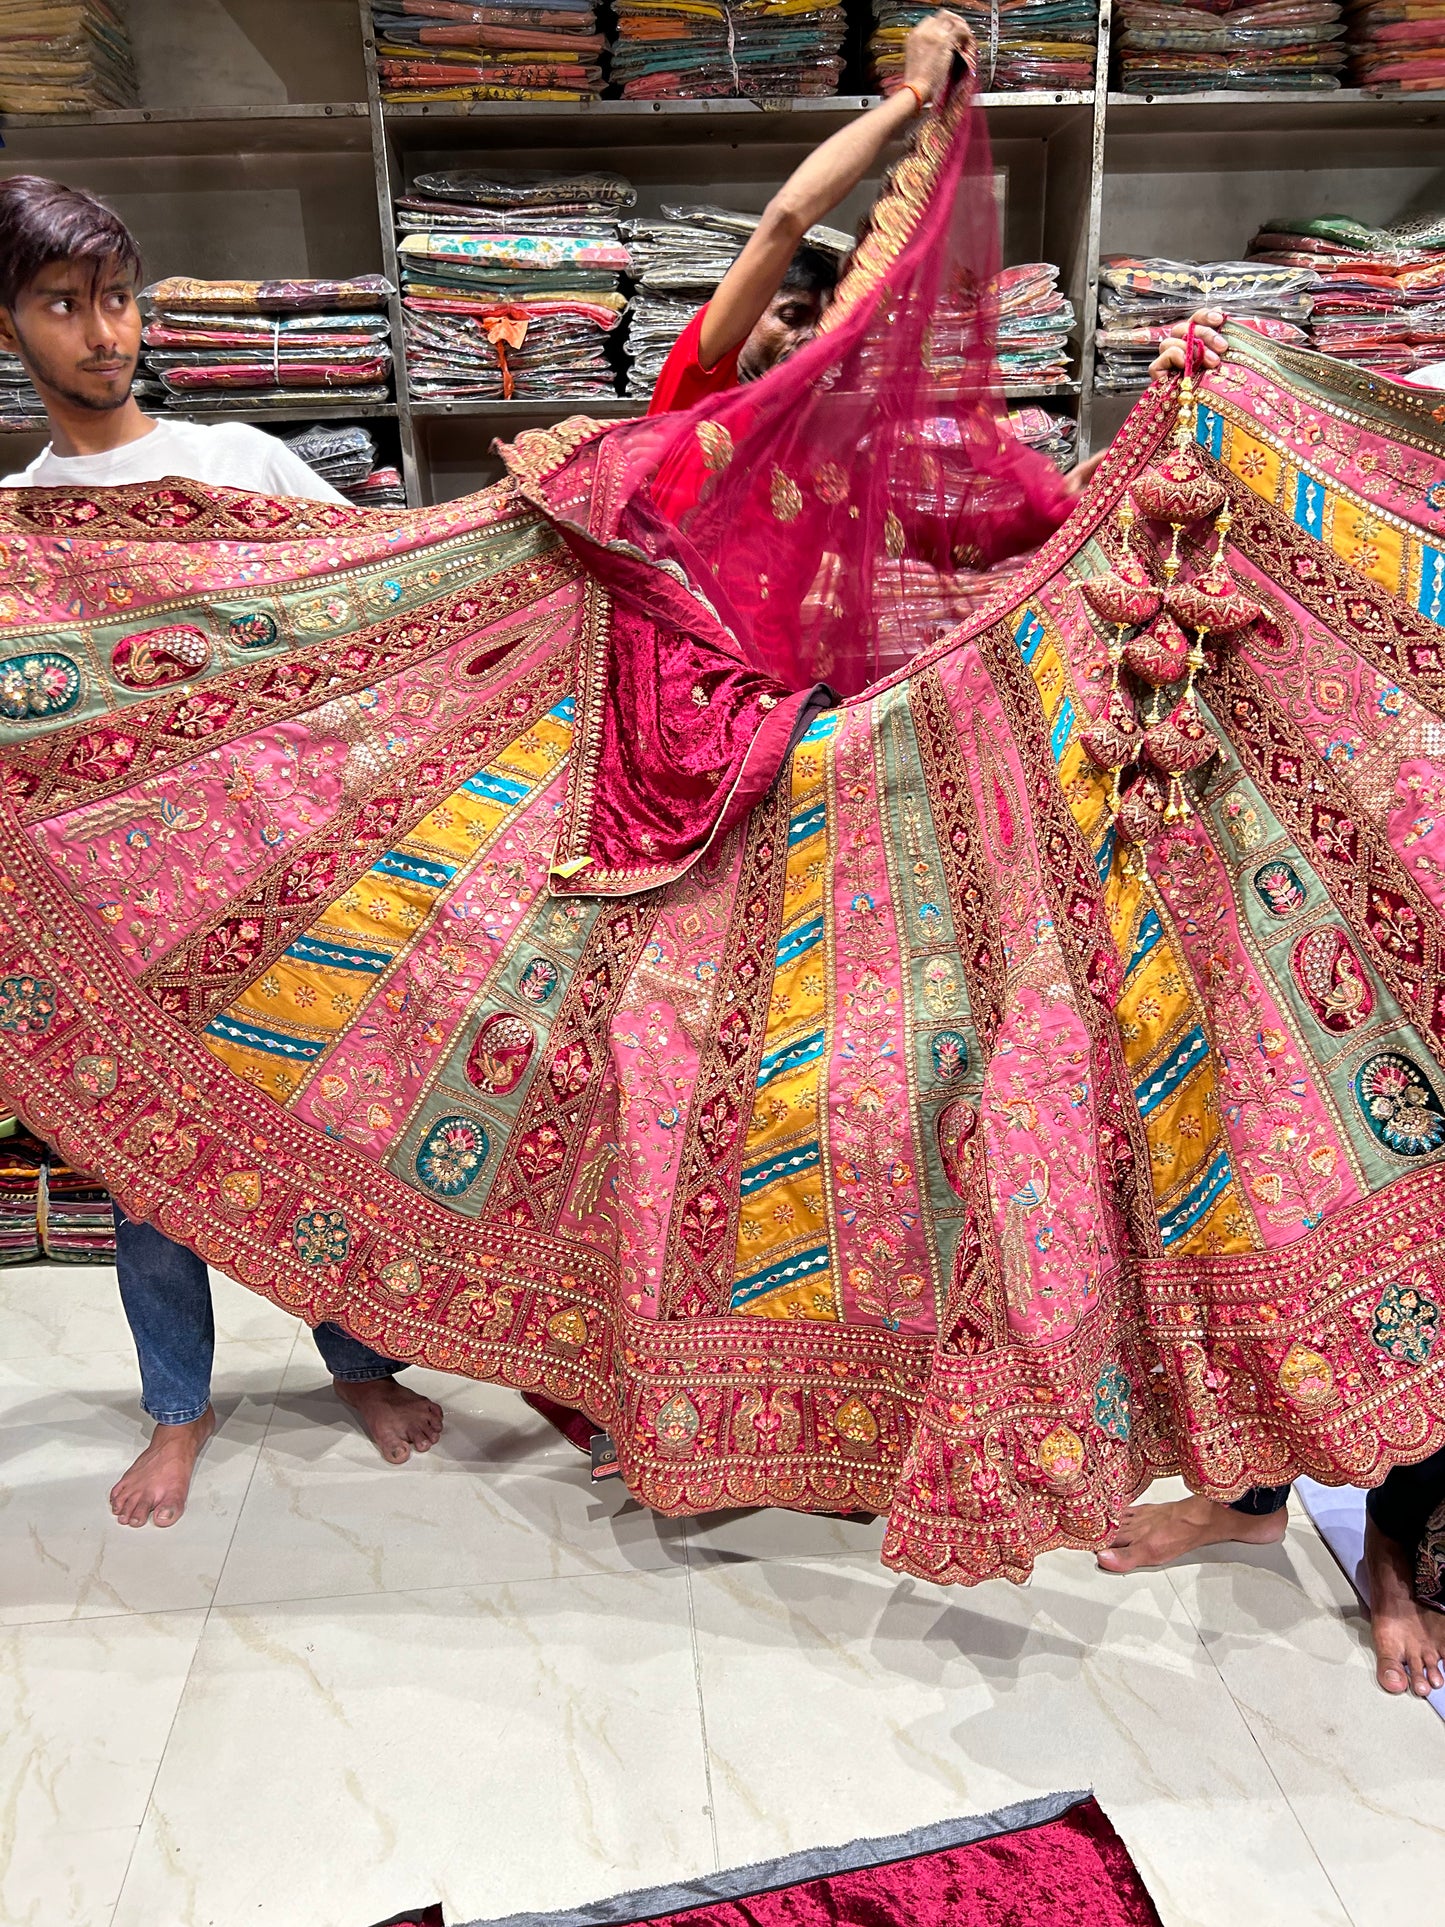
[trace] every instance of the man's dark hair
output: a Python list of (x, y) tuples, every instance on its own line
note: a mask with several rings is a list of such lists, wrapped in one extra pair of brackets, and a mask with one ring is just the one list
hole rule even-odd
[(113, 263), (139, 280), (142, 262), (136, 242), (120, 218), (92, 194), (39, 176), (19, 175), (0, 181), (0, 306), (9, 310), (42, 270), (58, 262), (83, 262), (90, 268), (92, 288)]
[(796, 290), (823, 295), (830, 294), (836, 286), (839, 276), (838, 262), (830, 253), (805, 243), (795, 254), (781, 282), (781, 290)]

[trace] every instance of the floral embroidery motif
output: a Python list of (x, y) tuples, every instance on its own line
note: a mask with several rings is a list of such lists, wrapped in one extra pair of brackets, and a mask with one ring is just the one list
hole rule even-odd
[(690, 1398), (684, 1393), (679, 1393), (663, 1404), (656, 1417), (655, 1428), (659, 1448), (666, 1454), (680, 1456), (688, 1452), (697, 1438), (701, 1423), (700, 1414)]
[(223, 1208), (238, 1216), (249, 1215), (257, 1209), (262, 1200), (263, 1188), (260, 1173), (253, 1169), (227, 1172), (220, 1181), (220, 1197)]
[(1111, 1363), (1104, 1367), (1097, 1380), (1092, 1401), (1092, 1415), (1095, 1423), (1109, 1436), (1124, 1443), (1130, 1438), (1133, 1424), (1131, 1401), (1132, 1389), (1130, 1379), (1120, 1365)]
[(338, 1210), (315, 1209), (300, 1214), (295, 1221), (292, 1234), (293, 1244), (298, 1256), (303, 1262), (313, 1265), (340, 1265), (348, 1255), (351, 1239), (350, 1229), (344, 1214)]
[(42, 1035), (49, 1029), (56, 1010), (56, 994), (54, 985), (45, 979), (29, 975), (5, 977), (0, 983), (0, 1029), (21, 1036)]
[(455, 1197), (465, 1193), (480, 1173), (490, 1149), (487, 1133), (478, 1121), (464, 1116), (448, 1116), (440, 1119), (432, 1126), (416, 1154), (415, 1167), (418, 1178), (427, 1189), (440, 1196)]
[(564, 1350), (578, 1353), (588, 1341), (589, 1329), (585, 1316), (576, 1307), (569, 1307), (552, 1315), (548, 1320), (546, 1329), (550, 1339)]
[(230, 619), (228, 626), (228, 634), (233, 643), (244, 649), (258, 649), (272, 644), (278, 639), (278, 626), (273, 617), (261, 611), (253, 611)]
[(535, 956), (522, 970), (518, 979), (518, 994), (528, 1002), (540, 1005), (546, 1003), (552, 996), (558, 986), (559, 976), (557, 968), (549, 959)]
[(0, 660), (0, 717), (12, 721), (23, 721), (62, 714), (76, 704), (81, 690), (81, 675), (78, 665), (69, 657), (52, 652), (30, 654)]
[(937, 1032), (932, 1042), (931, 1053), (935, 1075), (940, 1082), (950, 1084), (967, 1074), (969, 1059), (967, 1039), (955, 1029)]
[(726, 468), (733, 458), (734, 446), (731, 436), (723, 425), (711, 420), (704, 420), (696, 425), (695, 434), (700, 447), (705, 466), (711, 471), (718, 472)]
[(1437, 1303), (1417, 1283), (1403, 1284), (1393, 1279), (1387, 1283), (1375, 1309), (1371, 1333), (1375, 1344), (1392, 1357), (1416, 1366), (1428, 1362), (1434, 1343), (1439, 1314)]
[(1345, 934), (1335, 925), (1319, 927), (1300, 938), (1291, 951), (1290, 964), (1296, 983), (1321, 1026), (1335, 1033), (1348, 1032), (1367, 1020), (1375, 1007), (1375, 995)]
[(420, 1291), (423, 1281), (421, 1269), (414, 1259), (389, 1260), (380, 1266), (377, 1274), (383, 1289), (393, 1297), (404, 1300), (412, 1298)]
[(1295, 914), (1305, 905), (1307, 892), (1293, 866), (1283, 861), (1274, 861), (1263, 865), (1253, 875), (1253, 886), (1257, 896), (1267, 911), (1276, 918), (1286, 918)]
[(834, 1427), (840, 1438), (848, 1445), (858, 1449), (867, 1449), (876, 1445), (879, 1435), (878, 1422), (871, 1408), (860, 1398), (855, 1395), (845, 1400), (834, 1416)]
[(98, 1099), (111, 1095), (117, 1087), (119, 1074), (118, 1059), (109, 1053), (85, 1054), (77, 1059), (72, 1071), (72, 1081), (76, 1089), (86, 1096)]
[(1066, 1489), (1077, 1482), (1084, 1470), (1086, 1457), (1083, 1441), (1071, 1426), (1061, 1424), (1049, 1432), (1040, 1442), (1037, 1455), (1039, 1464), (1051, 1484)]
[(517, 1087), (537, 1047), (535, 1033), (526, 1021), (510, 1012), (496, 1012), (482, 1023), (466, 1060), (465, 1075), (473, 1087), (494, 1095), (504, 1095)]
[(1284, 1393), (1304, 1410), (1318, 1409), (1329, 1403), (1334, 1395), (1334, 1372), (1329, 1360), (1317, 1351), (1301, 1343), (1295, 1343), (1289, 1349), (1279, 1369), (1279, 1380)]
[(1435, 1151), (1445, 1142), (1445, 1112), (1432, 1085), (1413, 1060), (1400, 1052), (1386, 1051), (1371, 1057), (1358, 1069), (1354, 1082), (1357, 1100), (1368, 1127), (1384, 1147), (1402, 1157), (1417, 1158)]

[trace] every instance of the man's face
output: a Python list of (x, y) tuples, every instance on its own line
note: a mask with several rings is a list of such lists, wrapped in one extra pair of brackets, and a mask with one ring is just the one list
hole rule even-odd
[(59, 262), (42, 269), (18, 297), (12, 310), (0, 309), (0, 342), (20, 354), (43, 400), (53, 396), (72, 406), (104, 413), (125, 406), (139, 355), (142, 325), (132, 274), (113, 261), (96, 274), (92, 262)]
[(812, 338), (825, 303), (820, 292), (786, 287), (777, 294), (746, 340), (738, 359), (739, 381), (746, 382), (756, 380)]

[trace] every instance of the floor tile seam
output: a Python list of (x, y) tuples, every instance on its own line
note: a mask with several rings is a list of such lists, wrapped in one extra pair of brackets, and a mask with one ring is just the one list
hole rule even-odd
[(155, 1768), (149, 1784), (126, 1862), (106, 1927), (114, 1927), (132, 1871), (141, 1836), (153, 1805), (155, 1792), (203, 1644), (213, 1608), (206, 1606), (180, 1689), (175, 1701), (165, 1737), (157, 1754)]
[(283, 1595), (264, 1599), (240, 1601), (214, 1600), (206, 1610), (226, 1614), (258, 1612), (283, 1607), (316, 1607), (358, 1600), (382, 1600), (450, 1592), (464, 1593), (508, 1587), (554, 1586), (571, 1582), (616, 1581), (643, 1578), (662, 1578), (683, 1574), (680, 1562), (668, 1566), (579, 1571), (494, 1579), (483, 1578), (441, 1582), (434, 1585), (408, 1585), (306, 1595)]
[(704, 1781), (713, 1858), (713, 1871), (720, 1872), (722, 1867), (701, 1661), (701, 1657), (693, 1583), (690, 1521), (685, 1519), (683, 1523), (682, 1542), (690, 1641), (697, 1703)]
[(290, 1347), (281, 1363), (275, 1390), (271, 1396), (265, 1422), (255, 1449), (243, 1491), (233, 1513), (230, 1533), (226, 1537), (224, 1550), (207, 1606), (207, 1615), (214, 1606), (231, 1556), (240, 1522), (255, 1479), (276, 1414), (276, 1408), (300, 1335), (300, 1324), (292, 1334)]
[(1243, 1729), (1296, 1826), (1309, 1854), (1314, 1860), (1328, 1888), (1334, 1896), (1342, 1918), (1351, 1927), (1360, 1927), (1318, 1850), (1313, 1834), (1280, 1778), (1251, 1721), (1248, 1710), (1235, 1694), (1216, 1659), (1209, 1640), (1184, 1594), (1174, 1582), (1172, 1569), (1166, 1568), (1164, 1575), (1193, 1629), (1204, 1655), (1233, 1707)]
[(45, 1616), (20, 1620), (0, 1619), (0, 1641), (8, 1633), (34, 1630), (38, 1628), (53, 1628), (109, 1625), (121, 1620), (145, 1620), (210, 1611), (210, 1602), (196, 1602), (189, 1605), (161, 1606), (150, 1608), (122, 1608), (117, 1610), (79, 1614), (72, 1613), (65, 1617)]

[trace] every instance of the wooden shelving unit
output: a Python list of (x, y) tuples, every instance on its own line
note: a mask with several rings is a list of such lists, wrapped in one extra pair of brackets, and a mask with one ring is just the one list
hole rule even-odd
[[(382, 271), (397, 282), (392, 202), (421, 170), (465, 164), (542, 168), (605, 164), (634, 180), (642, 213), (675, 199), (705, 199), (759, 211), (777, 184), (830, 132), (871, 102), (860, 94), (822, 100), (383, 105), (379, 97), (368, 0), (126, 0), (144, 106), (62, 121), (12, 117), (1, 124), (0, 173), (45, 172), (104, 193), (134, 228), (151, 275), (276, 276)], [(1082, 449), (1103, 445), (1132, 399), (1096, 394), (1092, 378), (1099, 256), (1117, 251), (1229, 259), (1271, 213), (1349, 212), (1386, 221), (1445, 207), (1445, 94), (1388, 96), (1353, 89), (1317, 96), (1224, 93), (1152, 99), (1108, 91), (1111, 16), (1105, 0), (1093, 90), (983, 95), (1001, 187), (1005, 259), (1054, 261), (1079, 314), (1074, 381), (1038, 399), (1079, 416)], [(260, 410), (252, 419), (285, 430), (325, 416), (368, 420), (384, 452), (401, 464), (413, 503), (451, 498), (495, 477), (491, 441), (579, 409), (612, 419), (638, 412), (643, 404), (621, 398), (583, 403), (412, 404), (402, 363), (399, 304), (393, 304), (397, 401), (385, 407), (325, 406), (286, 417)], [(0, 435), (5, 471), (30, 458), (39, 436)], [(867, 182), (835, 218), (845, 226), (863, 212), (877, 187)]]

